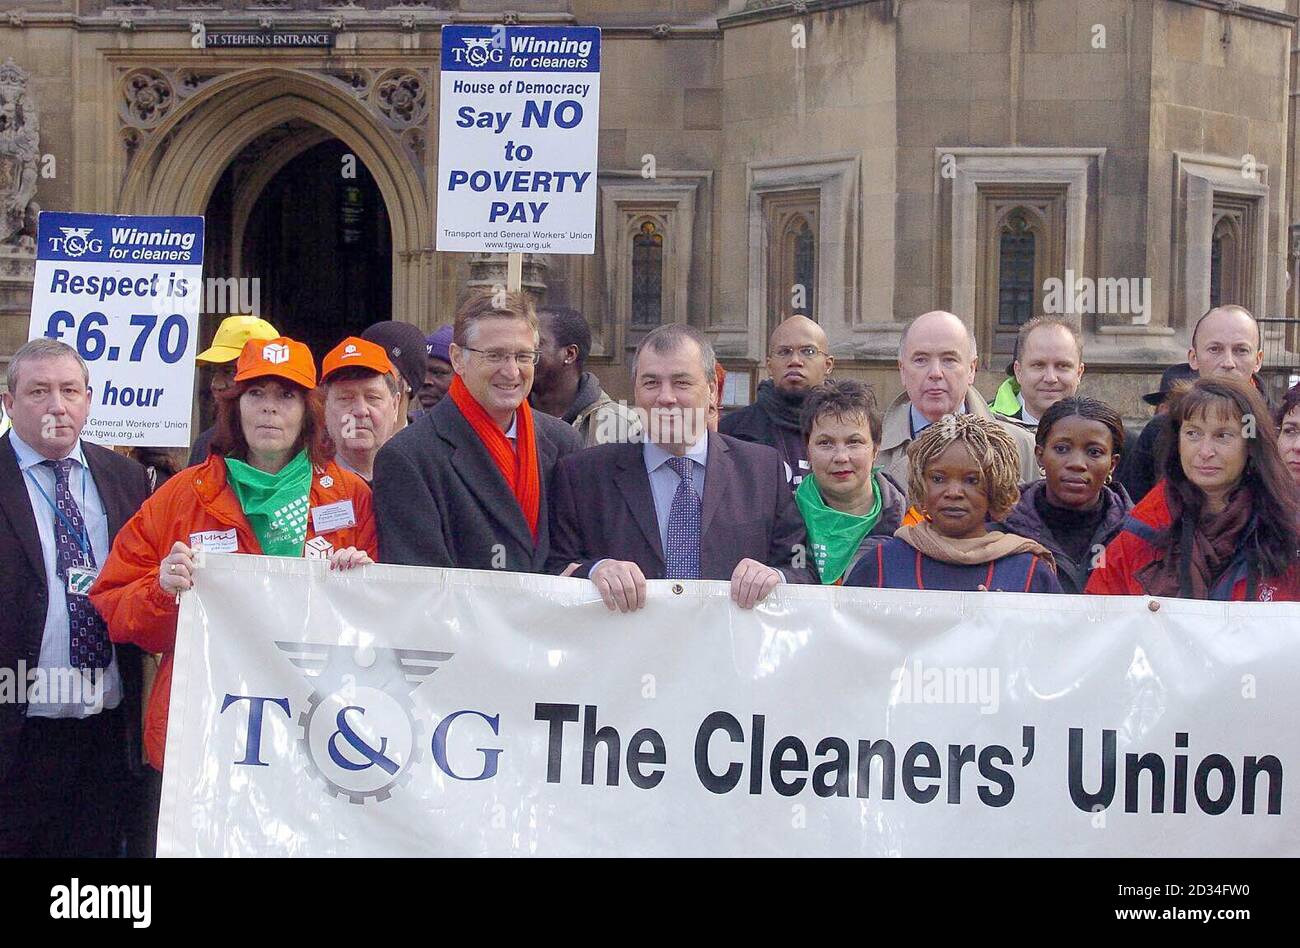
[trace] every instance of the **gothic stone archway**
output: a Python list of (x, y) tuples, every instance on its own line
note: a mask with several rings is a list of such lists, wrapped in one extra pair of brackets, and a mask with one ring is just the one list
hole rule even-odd
[(393, 318), (407, 320), (427, 329), (433, 327), (434, 274), (431, 206), (419, 169), (393, 132), (381, 126), (359, 101), (342, 86), (306, 72), (279, 67), (263, 67), (241, 71), (209, 81), (183, 101), (158, 124), (133, 154), (118, 201), (119, 213), (166, 215), (202, 215), (226, 165), (264, 131), (294, 119), (312, 124), (344, 142), (373, 174), (391, 218), (393, 254)]

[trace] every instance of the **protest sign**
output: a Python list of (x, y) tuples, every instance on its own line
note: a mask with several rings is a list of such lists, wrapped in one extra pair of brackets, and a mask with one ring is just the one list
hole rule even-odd
[(372, 566), (340, 574), (310, 560), (208, 554), (180, 610), (159, 838), (160, 855), (1019, 855), (1300, 855), (1295, 791), (1283, 778), (1295, 765), (1300, 605), (1168, 601), (1154, 614), (1142, 599), (781, 586), (756, 610), (738, 610), (725, 583), (652, 581), (643, 611), (611, 615), (586, 580), (495, 572)]
[(438, 251), (594, 253), (599, 102), (600, 30), (596, 28), (457, 26), (442, 27), (437, 233)]
[(91, 441), (108, 445), (189, 446), (198, 321), (202, 300), (203, 218), (120, 216), (42, 211), (38, 223), (38, 252), (35, 270), (29, 338), (48, 337), (72, 344), (90, 366), (92, 396), (90, 414), (81, 435)]

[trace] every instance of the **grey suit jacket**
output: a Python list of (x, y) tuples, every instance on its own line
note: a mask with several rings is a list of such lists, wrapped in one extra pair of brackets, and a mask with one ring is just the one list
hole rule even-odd
[(536, 545), (517, 501), (479, 438), (452, 399), (448, 396), (385, 444), (375, 459), (373, 489), (381, 561), (395, 564), (543, 572), (549, 552), (548, 486), (557, 460), (583, 447), (581, 438), (572, 427), (539, 411), (533, 412), (542, 493)]
[[(816, 582), (813, 569), (793, 565), (797, 562), (811, 562), (804, 524), (785, 478), (783, 462), (775, 449), (710, 432), (701, 521), (700, 578), (728, 581), (738, 562), (747, 557), (781, 570), (790, 583)], [(647, 579), (664, 579), (665, 559), (641, 443), (597, 445), (562, 461), (556, 469), (551, 501), (551, 554), (548, 570), (558, 574), (573, 561), (582, 564), (574, 575), (586, 577), (594, 563), (605, 557), (636, 562)]]

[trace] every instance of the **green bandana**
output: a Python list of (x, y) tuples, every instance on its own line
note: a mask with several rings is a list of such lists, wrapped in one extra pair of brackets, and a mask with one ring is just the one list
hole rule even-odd
[(865, 536), (873, 529), (880, 517), (882, 509), (882, 497), (878, 479), (873, 471), (874, 504), (867, 515), (854, 515), (835, 510), (826, 505), (812, 475), (805, 476), (796, 491), (795, 498), (804, 519), (816, 565), (823, 584), (834, 584), (841, 578)]
[(265, 472), (232, 458), (225, 458), (228, 479), (257, 538), (264, 554), (273, 556), (302, 557), (307, 528), (308, 502), (312, 471), (305, 449), (276, 474)]

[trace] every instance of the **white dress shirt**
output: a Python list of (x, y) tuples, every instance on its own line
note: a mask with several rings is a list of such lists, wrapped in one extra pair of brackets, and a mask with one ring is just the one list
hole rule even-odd
[[(41, 462), (48, 460), (24, 442), (15, 431), (11, 431), (10, 438), (29, 497), (41, 545), (47, 585), (47, 610), (38, 664), (48, 686), (67, 679), (70, 668), (70, 621), (66, 598), (66, 588), (57, 573), (56, 516), (49, 503), (55, 499), (56, 483), (54, 471)], [(66, 457), (73, 461), (69, 476), (69, 490), (79, 507), (98, 566), (102, 568), (111, 549), (105, 508), (78, 441)], [(47, 694), (45, 703), (27, 703), (27, 716), (54, 718), (84, 718), (97, 711), (91, 695), (90, 679), (86, 678), (82, 701), (59, 701), (69, 695)], [(122, 699), (122, 683), (115, 650), (112, 660), (103, 677), (103, 708), (116, 708)]]

